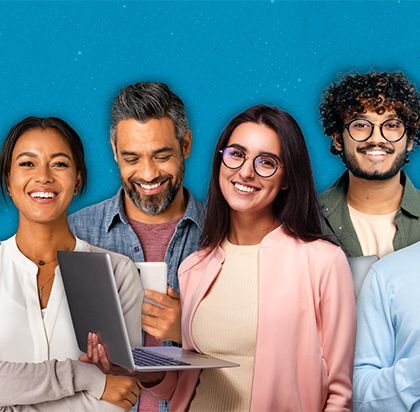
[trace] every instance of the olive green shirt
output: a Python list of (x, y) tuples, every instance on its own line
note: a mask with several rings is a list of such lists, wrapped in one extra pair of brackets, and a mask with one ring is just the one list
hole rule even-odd
[[(320, 201), (325, 220), (324, 225), (324, 232), (336, 243), (351, 257), (362, 256), (363, 254), (359, 241), (351, 220), (347, 203), (347, 192), (349, 181), (348, 172), (345, 172), (336, 182), (335, 184), (324, 192), (320, 194)], [(400, 208), (397, 212), (395, 218), (396, 232), (393, 241), (394, 251), (395, 251), (410, 245), (420, 240), (420, 190), (416, 189), (405, 173), (401, 171), (401, 183), (404, 187), (403, 195)]]

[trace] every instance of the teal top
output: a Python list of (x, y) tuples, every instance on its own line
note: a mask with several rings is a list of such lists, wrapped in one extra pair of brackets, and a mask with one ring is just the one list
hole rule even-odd
[[(343, 248), (347, 255), (351, 257), (362, 256), (363, 254), (361, 246), (351, 220), (346, 198), (349, 179), (347, 171), (331, 187), (324, 192), (320, 194), (320, 200), (324, 217), (324, 232), (332, 237), (333, 241)], [(404, 187), (403, 197), (400, 208), (397, 212), (395, 217), (396, 231), (393, 241), (394, 250), (396, 251), (412, 244), (420, 240), (420, 190), (416, 189), (405, 173), (401, 171), (401, 183)]]

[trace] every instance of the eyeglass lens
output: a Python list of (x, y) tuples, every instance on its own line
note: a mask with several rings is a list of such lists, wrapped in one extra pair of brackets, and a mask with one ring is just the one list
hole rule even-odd
[[(373, 134), (373, 130), (375, 125), (369, 121), (364, 119), (355, 119), (348, 124), (348, 130), (350, 135), (354, 140), (359, 141), (364, 141), (368, 139)], [(390, 119), (383, 122), (380, 126), (380, 130), (383, 137), (387, 140), (391, 142), (395, 142), (401, 139), (405, 132), (405, 124), (401, 121), (397, 119)]]
[[(278, 162), (273, 156), (261, 154), (255, 157), (253, 163), (254, 169), (257, 174), (263, 177), (269, 177), (275, 173), (279, 166)], [(226, 147), (222, 152), (222, 159), (224, 164), (229, 168), (233, 169), (240, 168), (244, 163), (247, 157), (243, 151), (238, 148), (234, 147)]]

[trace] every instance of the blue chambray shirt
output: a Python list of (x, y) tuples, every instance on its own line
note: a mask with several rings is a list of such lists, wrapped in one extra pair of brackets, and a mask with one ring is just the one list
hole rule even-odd
[[(123, 200), (124, 192), (121, 187), (116, 195), (99, 203), (79, 210), (68, 217), (68, 222), (73, 233), (78, 237), (96, 246), (128, 256), (135, 262), (144, 262), (144, 255), (142, 247), (124, 212)], [(197, 250), (199, 238), (201, 234), (204, 218), (204, 209), (202, 204), (192, 196), (188, 190), (184, 188), (187, 199), (187, 205), (184, 215), (178, 223), (168, 245), (164, 260), (168, 266), (168, 285), (179, 293), (179, 286), (177, 274), (179, 265), (188, 256)], [(160, 412), (168, 411), (168, 402), (160, 401)], [(168, 341), (162, 344), (170, 344)]]

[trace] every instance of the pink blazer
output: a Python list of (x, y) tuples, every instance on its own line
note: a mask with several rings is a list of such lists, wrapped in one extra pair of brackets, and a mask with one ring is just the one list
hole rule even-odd
[[(251, 400), (251, 411), (351, 411), (352, 380), (355, 334), (355, 302), (351, 275), (347, 259), (340, 248), (325, 241), (305, 242), (288, 236), (280, 227), (268, 234), (262, 241), (259, 254), (259, 294), (258, 323), (254, 371)], [(199, 251), (188, 257), (181, 265), (179, 270), (182, 310), (182, 335), (184, 348), (199, 351), (191, 334), (192, 321), (196, 310), (224, 263), (224, 251), (218, 247), (211, 251)], [(170, 411), (185, 411), (194, 395), (200, 371), (166, 373), (165, 379), (158, 385), (150, 389), (154, 395), (162, 399), (170, 399)]]

